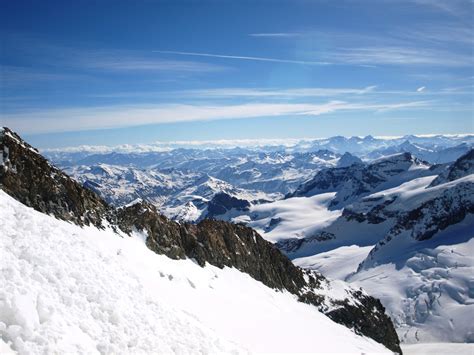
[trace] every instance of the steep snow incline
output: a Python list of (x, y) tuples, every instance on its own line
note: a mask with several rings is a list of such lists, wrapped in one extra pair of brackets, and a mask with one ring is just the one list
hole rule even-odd
[(0, 243), (2, 270), (0, 277), (0, 327), (1, 340), (11, 343), (12, 348), (21, 353), (43, 353), (53, 351), (59, 353), (196, 353), (241, 352), (245, 349), (254, 352), (311, 352), (390, 353), (382, 346), (369, 339), (358, 336), (343, 326), (334, 323), (311, 306), (296, 302), (295, 297), (285, 292), (276, 292), (235, 269), (209, 267), (201, 268), (190, 260), (175, 261), (154, 253), (145, 247), (142, 235), (121, 238), (109, 229), (103, 231), (90, 227), (81, 228), (39, 213), (21, 204), (0, 190), (0, 224), (3, 228)]

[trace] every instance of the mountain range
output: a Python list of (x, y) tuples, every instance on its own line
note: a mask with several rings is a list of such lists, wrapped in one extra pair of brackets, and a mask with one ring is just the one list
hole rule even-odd
[[(85, 234), (81, 230), (93, 230), (94, 238), (142, 240), (145, 247), (140, 253), (154, 252), (164, 258), (174, 260), (172, 270), (194, 291), (199, 282), (213, 284), (198, 270), (211, 268), (219, 278), (230, 281), (226, 270), (235, 270), (235, 280), (249, 276), (252, 282), (235, 281), (249, 292), (256, 292), (256, 286), (287, 295), (292, 301), (281, 301), (280, 306), (295, 308), (294, 303), (308, 304), (325, 317), (356, 332), (353, 342), (358, 349), (377, 351), (359, 340), (370, 338), (397, 352), (401, 352), (399, 344), (442, 342), (474, 342), (471, 316), (474, 312), (473, 272), (474, 186), (474, 136), (408, 136), (396, 138), (342, 137), (300, 142), (293, 145), (232, 148), (215, 147), (150, 151), (98, 152), (92, 149), (44, 151), (52, 163), (6, 127), (0, 135), (0, 148), (3, 158), (0, 170), (1, 197), (12, 213), (3, 215), (5, 222), (23, 216), (36, 220), (51, 239), (42, 241), (49, 246), (57, 232), (49, 224), (74, 236)], [(163, 286), (173, 307), (184, 308), (211, 329), (219, 326), (226, 340), (256, 352), (255, 344), (268, 341), (252, 342), (244, 329), (232, 335), (221, 319), (209, 319), (204, 313), (213, 311), (211, 306), (199, 314), (177, 295), (171, 285)], [(26, 321), (9, 319), (2, 331), (3, 337), (12, 342), (33, 341), (29, 334), (34, 330)], [(33, 229), (17, 221), (11, 234), (36, 236)], [(191, 260), (189, 271), (197, 279), (186, 279), (179, 263)], [(311, 344), (301, 340), (301, 334), (290, 333), (304, 351), (311, 351)], [(205, 293), (206, 303), (232, 302), (226, 293), (220, 301)], [(249, 319), (241, 319), (238, 310), (231, 321), (239, 328)], [(8, 296), (11, 304), (2, 307), (8, 312), (14, 312), (15, 297)], [(235, 307), (253, 308), (257, 305), (236, 301)], [(257, 322), (266, 328), (265, 317), (258, 315)], [(23, 329), (16, 333), (8, 328), (19, 324)], [(43, 215), (35, 214), (24, 206), (32, 207)], [(189, 292), (178, 285), (176, 292)], [(297, 322), (294, 314), (286, 320)], [(224, 343), (217, 352), (231, 345)], [(263, 298), (259, 302), (275, 302)], [(131, 258), (127, 267), (134, 267)]]
[[(351, 287), (341, 281), (330, 281), (316, 271), (303, 269), (295, 265), (271, 243), (264, 240), (255, 230), (240, 224), (206, 219), (197, 224), (177, 223), (160, 214), (152, 204), (143, 201), (116, 208), (51, 164), (32, 147), (11, 130), (4, 128), (0, 133), (0, 147), (2, 159), (0, 178), (2, 209), (0, 217), (4, 231), (1, 247), (8, 263), (2, 279), (0, 329), (3, 345), (24, 353), (33, 348), (39, 353), (52, 347), (58, 351), (103, 352), (120, 351), (126, 346), (130, 352), (157, 351), (252, 351), (276, 349), (272, 329), (280, 329), (291, 339), (284, 346), (308, 351), (321, 341), (319, 348), (350, 352), (355, 351), (385, 352), (386, 348), (400, 352), (398, 337), (381, 303), (360, 289)], [(289, 331), (297, 319), (306, 319), (305, 325), (313, 324), (312, 333)], [(248, 326), (249, 322), (265, 328), (256, 340), (254, 328)], [(182, 293), (195, 295), (198, 302), (194, 307)], [(166, 338), (162, 343), (156, 343), (157, 334)], [(270, 319), (265, 308), (273, 304)], [(187, 334), (182, 341), (177, 338), (184, 330)]]

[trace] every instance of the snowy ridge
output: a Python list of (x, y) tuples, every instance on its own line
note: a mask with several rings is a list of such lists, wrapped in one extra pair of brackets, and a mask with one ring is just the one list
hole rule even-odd
[[(0, 218), (4, 234), (0, 246), (5, 262), (1, 283), (4, 287), (0, 291), (0, 333), (11, 348), (21, 353), (42, 353), (52, 350), (59, 352), (110, 353), (178, 352), (183, 353), (287, 351), (390, 353), (382, 346), (369, 339), (358, 336), (343, 326), (334, 323), (311, 306), (297, 302), (294, 296), (286, 292), (276, 292), (235, 269), (208, 266), (201, 268), (190, 260), (176, 261), (156, 254), (146, 248), (141, 235), (121, 238), (110, 229), (100, 230), (93, 227), (79, 227), (42, 214), (24, 206), (0, 190)], [(293, 327), (302, 321), (306, 327)]]

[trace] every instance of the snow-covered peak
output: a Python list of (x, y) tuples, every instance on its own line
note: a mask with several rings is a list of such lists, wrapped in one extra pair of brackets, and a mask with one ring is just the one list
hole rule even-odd
[(462, 156), (449, 166), (447, 170), (441, 174), (432, 182), (431, 186), (435, 186), (443, 183), (455, 180), (474, 173), (474, 149), (472, 149)]
[(337, 163), (337, 167), (347, 167), (353, 164), (362, 164), (362, 160), (359, 158), (353, 155), (348, 152), (346, 152), (340, 157)]

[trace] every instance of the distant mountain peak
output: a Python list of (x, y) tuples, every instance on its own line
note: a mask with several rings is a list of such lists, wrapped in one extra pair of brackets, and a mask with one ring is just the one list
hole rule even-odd
[(350, 166), (354, 164), (363, 164), (362, 160), (348, 152), (345, 152), (339, 159), (337, 165), (337, 167), (346, 167)]
[(432, 182), (430, 186), (436, 186), (446, 182), (450, 182), (474, 173), (474, 149), (470, 149), (467, 153), (462, 156), (449, 166), (447, 170), (441, 174)]

